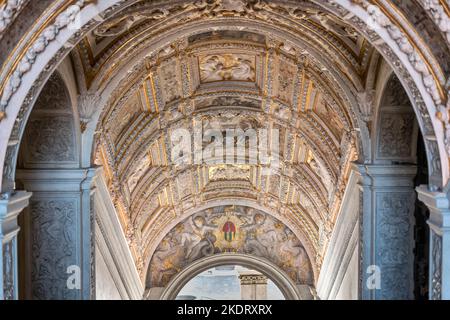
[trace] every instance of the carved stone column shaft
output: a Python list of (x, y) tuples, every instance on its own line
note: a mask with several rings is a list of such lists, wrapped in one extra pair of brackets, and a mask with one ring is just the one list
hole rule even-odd
[(361, 298), (369, 300), (388, 299), (413, 299), (413, 293), (413, 214), (415, 199), (413, 180), (416, 174), (416, 167), (408, 165), (356, 165), (361, 175), (360, 186), (362, 191), (361, 234), (361, 256), (360, 271), (361, 277), (360, 290)]
[(25, 217), (24, 224), (25, 230), (24, 235), (25, 297), (29, 299), (50, 300), (64, 300), (89, 299), (93, 298), (92, 281), (93, 245), (91, 200), (93, 184), (97, 174), (97, 169), (34, 169), (17, 171), (17, 177), (27, 189), (33, 191), (33, 196), (30, 201), (29, 214)]

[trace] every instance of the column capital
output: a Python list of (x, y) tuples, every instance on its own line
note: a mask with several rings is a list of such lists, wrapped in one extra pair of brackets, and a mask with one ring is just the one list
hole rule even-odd
[(422, 185), (418, 187), (417, 186), (416, 190), (418, 194), (418, 199), (424, 203), (428, 207), (430, 211), (430, 217), (428, 223), (433, 230), (438, 234), (442, 234), (443, 231), (450, 231), (450, 204), (449, 195), (442, 192), (438, 192), (430, 191), (426, 185)]
[(101, 171), (101, 167), (96, 167), (92, 168), (72, 169), (28, 169), (18, 170), (16, 176), (17, 179), (23, 182), (25, 188), (34, 192), (77, 192), (87, 190), (95, 180)]
[(9, 238), (14, 236), (18, 232), (17, 221), (17, 217), (24, 208), (28, 206), (30, 197), (31, 197), (32, 193), (24, 191), (17, 191), (9, 196), (5, 199), (0, 199), (0, 234), (4, 237), (3, 241), (9, 241)]
[(417, 173), (417, 165), (403, 165), (381, 164), (368, 164), (352, 163), (352, 169), (360, 174), (362, 181), (359, 183), (365, 186), (384, 187), (414, 187), (413, 180)]

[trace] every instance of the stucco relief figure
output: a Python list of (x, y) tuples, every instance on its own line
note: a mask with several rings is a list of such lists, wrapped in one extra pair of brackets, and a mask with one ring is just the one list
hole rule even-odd
[(199, 62), (201, 77), (201, 81), (205, 83), (219, 81), (255, 81), (255, 57), (247, 55), (233, 54), (225, 54), (221, 55), (212, 55), (201, 57)]
[(209, 181), (214, 181), (237, 180), (250, 180), (250, 170), (248, 166), (242, 165), (241, 166), (235, 165), (218, 165), (220, 166), (211, 167), (209, 171)]
[(117, 20), (109, 22), (106, 22), (94, 30), (94, 34), (98, 37), (113, 37), (121, 34), (131, 28), (136, 22), (141, 17), (133, 16), (127, 16)]
[(257, 99), (250, 98), (239, 96), (221, 96), (217, 97), (203, 97), (196, 99), (195, 104), (197, 109), (205, 108), (222, 107), (227, 106), (244, 107), (248, 108), (257, 109), (261, 108), (261, 101)]
[(162, 9), (164, 10), (155, 10), (149, 13), (143, 14), (139, 14), (127, 16), (117, 19), (105, 22), (93, 31), (94, 35), (100, 38), (107, 37), (114, 37), (119, 35), (129, 30), (139, 23), (143, 22), (145, 20), (159, 20), (164, 18), (168, 15), (169, 11)]
[(337, 139), (341, 140), (344, 130), (344, 126), (338, 116), (336, 112), (330, 107), (326, 101), (322, 98), (319, 102), (316, 107), (315, 112), (322, 120), (326, 124), (328, 128)]
[(220, 8), (223, 10), (228, 11), (244, 12), (245, 11), (246, 3), (242, 0), (222, 0)]
[(304, 248), (293, 232), (282, 223), (268, 214), (252, 208), (241, 206), (219, 206), (202, 211), (188, 218), (183, 222), (179, 224), (167, 234), (156, 250), (152, 258), (149, 271), (151, 286), (164, 287), (176, 273), (195, 261), (211, 255), (231, 252), (252, 255), (264, 258), (276, 264), (288, 274), (296, 283), (311, 284), (313, 279), (310, 261)]
[(131, 193), (133, 191), (137, 184), (139, 180), (143, 175), (149, 168), (151, 164), (151, 162), (150, 158), (147, 154), (141, 161), (139, 165), (132, 174), (128, 180), (128, 187)]
[(313, 157), (308, 161), (309, 165), (314, 172), (319, 176), (328, 192), (329, 195), (333, 193), (334, 187), (332, 180), (332, 179), (327, 171), (324, 167), (322, 163), (315, 158)]

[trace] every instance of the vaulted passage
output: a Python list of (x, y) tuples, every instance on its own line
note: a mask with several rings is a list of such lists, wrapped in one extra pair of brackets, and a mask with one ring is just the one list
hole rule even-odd
[[(0, 299), (191, 299), (226, 298), (259, 299), (450, 299), (448, 221), (449, 203), (447, 198), (449, 134), (448, 73), (450, 69), (449, 6), (443, 1), (390, 1), (287, 1), (242, 0), (154, 1), (39, 1), (13, 1), (0, 5), (1, 74), (0, 149), (3, 172), (0, 218), (1, 260)], [(214, 290), (218, 285), (231, 289), (217, 296)]]

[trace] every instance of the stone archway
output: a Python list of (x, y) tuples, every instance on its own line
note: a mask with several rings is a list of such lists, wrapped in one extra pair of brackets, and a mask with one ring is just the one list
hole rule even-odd
[(277, 266), (265, 259), (253, 256), (240, 254), (221, 254), (214, 256), (204, 258), (193, 263), (188, 266), (179, 273), (172, 280), (164, 289), (161, 294), (160, 299), (165, 300), (174, 300), (179, 292), (187, 283), (191, 279), (196, 275), (211, 268), (226, 265), (237, 265), (253, 269), (262, 273), (273, 281), (282, 292), (287, 300), (302, 300), (307, 299), (294, 282), (281, 270)]
[[(50, 19), (43, 17), (36, 23), (35, 28), (23, 38), (35, 39), (26, 45), (27, 41), (21, 41), (16, 49), (5, 63), (5, 67), (2, 71), (2, 86), (0, 137), (0, 161), (3, 168), (2, 190), (7, 196), (12, 193), (18, 149), (28, 117), (39, 92), (51, 73), (65, 55), (80, 39), (86, 31), (99, 24), (99, 21), (131, 5), (134, 1), (101, 1), (81, 1), (56, 5), (52, 9), (56, 15)], [(444, 105), (447, 98), (444, 84), (446, 80), (436, 58), (425, 47), (425, 41), (408, 33), (406, 19), (396, 15), (392, 6), (383, 6), (377, 2), (384, 9), (380, 11), (378, 6), (359, 1), (338, 1), (331, 7), (327, 1), (313, 1), (329, 9), (361, 31), (387, 59), (398, 75), (410, 98), (426, 140), (426, 145), (430, 159), (430, 172), (432, 184), (429, 189), (437, 190), (445, 187), (448, 179), (448, 165), (446, 147), (447, 143), (445, 127), (448, 123), (448, 115)], [(80, 171), (76, 179), (84, 183), (88, 171)], [(427, 12), (436, 9), (427, 7)], [(11, 17), (20, 16), (18, 12)], [(436, 111), (441, 111), (438, 118)], [(91, 165), (88, 160), (86, 167)], [(295, 9), (290, 13), (295, 14)]]

